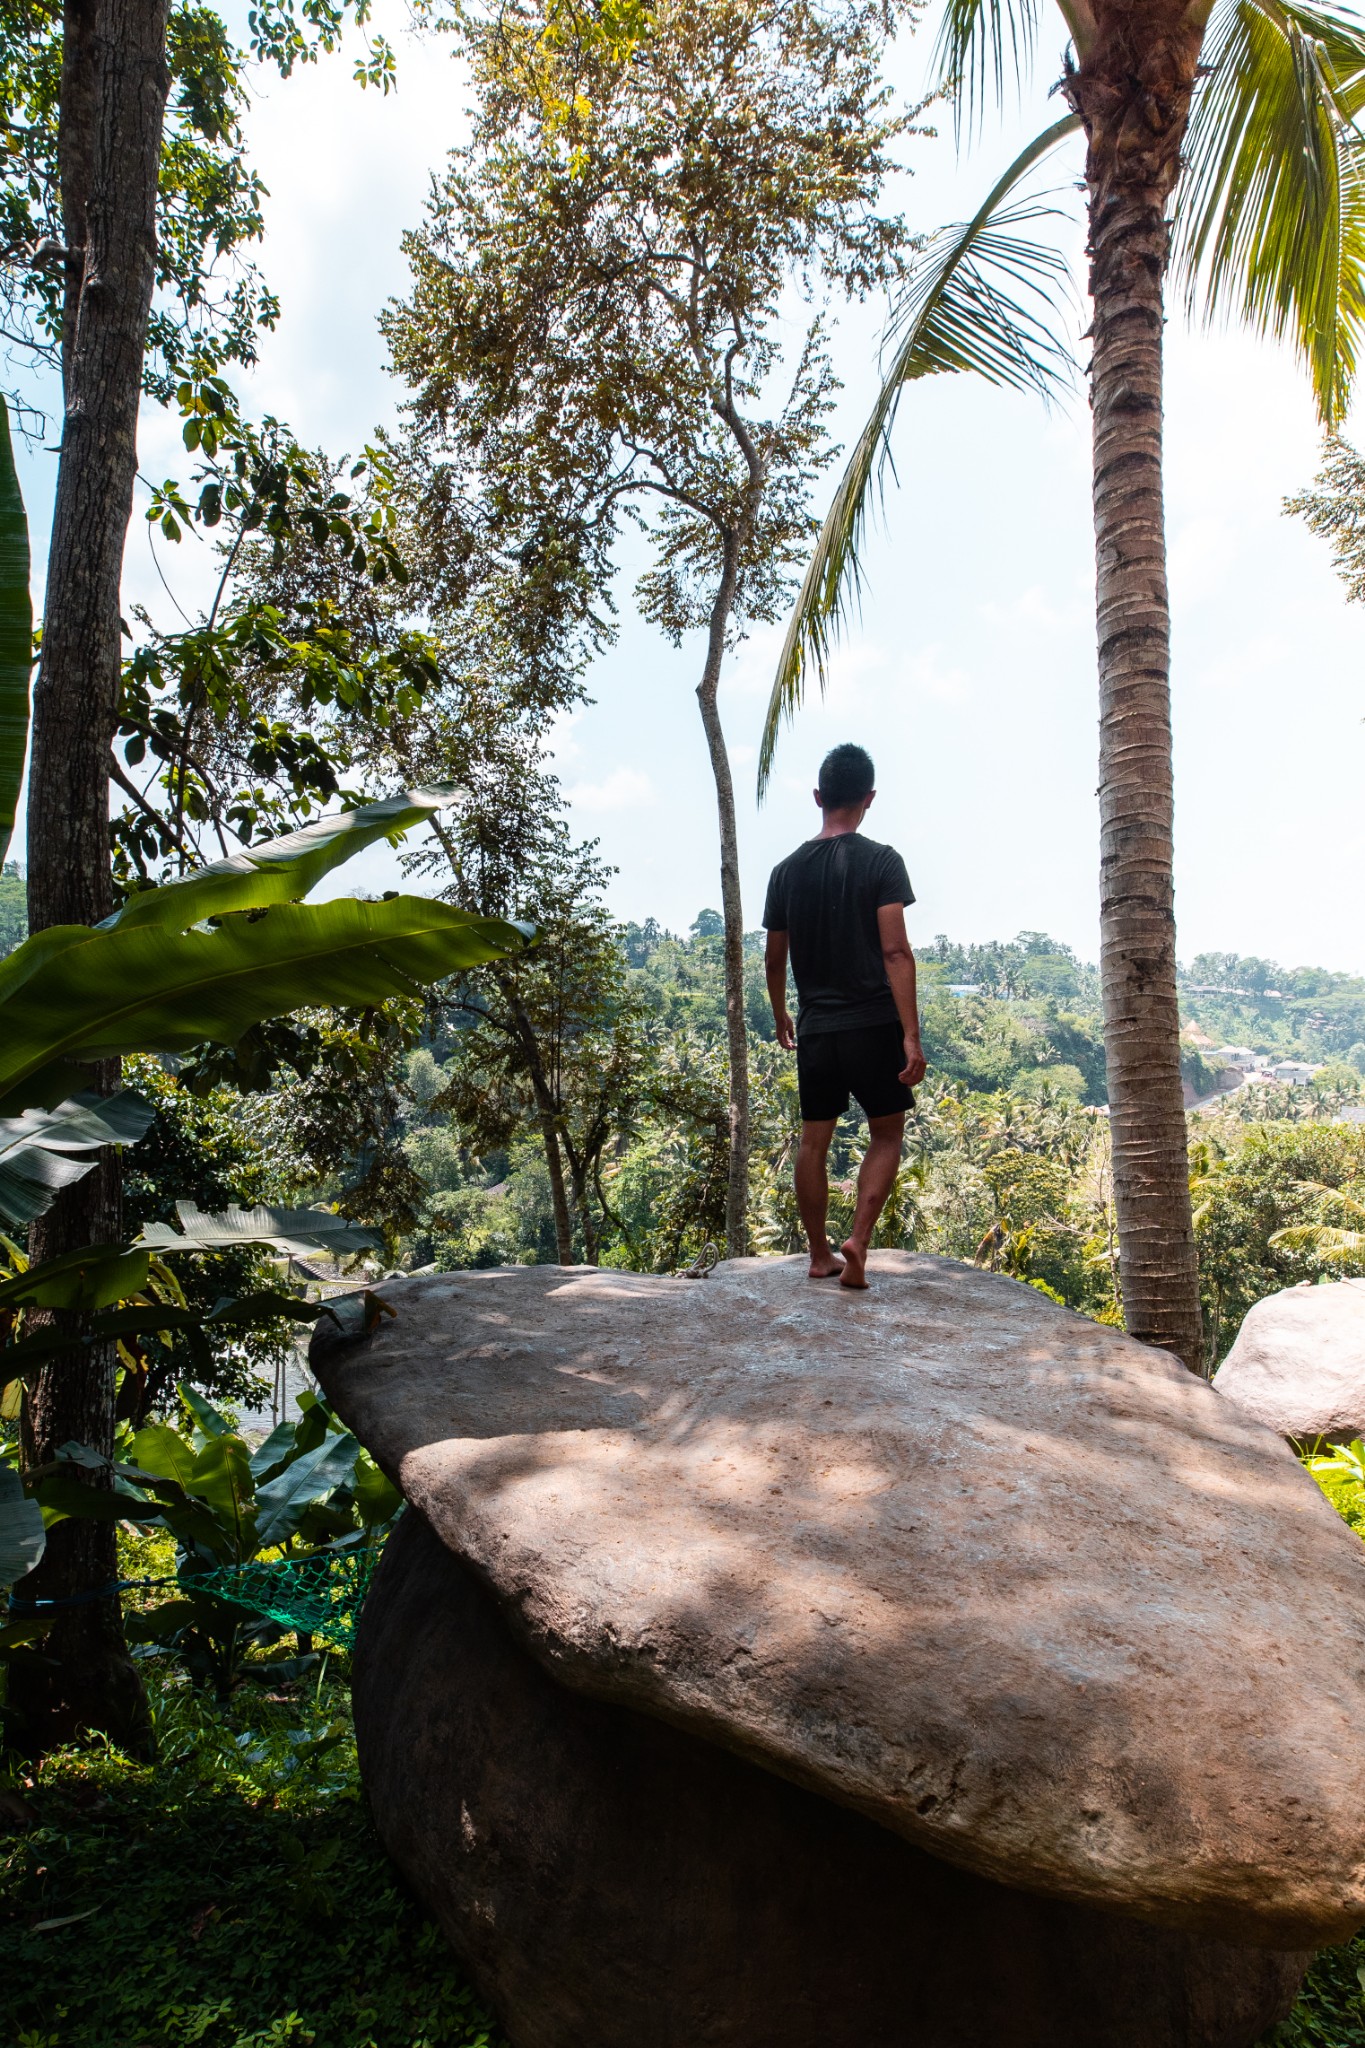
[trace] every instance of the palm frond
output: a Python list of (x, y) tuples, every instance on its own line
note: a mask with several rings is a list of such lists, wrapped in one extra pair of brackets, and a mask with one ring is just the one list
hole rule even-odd
[(989, 88), (998, 102), (1003, 101), (1008, 71), (1020, 80), (1031, 64), (1038, 26), (1038, 0), (947, 0), (934, 53), (934, 63), (940, 91), (952, 95), (955, 121), (960, 122), (965, 110), (969, 126), (983, 110)]
[(1324, 1264), (1358, 1262), (1365, 1254), (1365, 1232), (1321, 1224), (1289, 1226), (1272, 1234), (1267, 1241), (1273, 1248), (1312, 1253)]
[(1230, 312), (1261, 334), (1291, 341), (1309, 370), (1320, 420), (1332, 429), (1346, 411), (1365, 326), (1365, 140), (1356, 124), (1365, 101), (1365, 25), (1316, 8), (1279, 0), (1219, 0), (1204, 44), (1207, 74), (1197, 92), (1186, 143), (1187, 170), (1177, 191), (1172, 265), (1183, 284), (1188, 308), (1210, 318)]
[(970, 221), (943, 229), (924, 250), (887, 332), (895, 352), (873, 410), (857, 441), (818, 538), (786, 637), (769, 704), (760, 752), (758, 795), (766, 791), (779, 727), (800, 705), (811, 670), (824, 690), (829, 654), (861, 589), (859, 552), (874, 491), (883, 488), (891, 431), (903, 390), (919, 378), (941, 372), (973, 371), (995, 384), (1045, 395), (1069, 384), (1074, 367), (1069, 349), (1055, 326), (1057, 287), (1067, 275), (1066, 259), (1031, 232), (1059, 209), (1011, 197), (1042, 156), (1080, 128), (1074, 114), (1054, 124), (1017, 157)]

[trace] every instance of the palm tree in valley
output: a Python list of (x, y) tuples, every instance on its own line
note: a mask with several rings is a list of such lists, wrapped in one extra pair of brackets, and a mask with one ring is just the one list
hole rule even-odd
[[(810, 674), (824, 682), (827, 657), (859, 584), (859, 548), (903, 388), (927, 373), (970, 370), (1003, 385), (1046, 392), (1071, 366), (1053, 316), (1066, 288), (1066, 266), (1040, 227), (1053, 208), (1027, 195), (1036, 166), (1075, 136), (1084, 135), (1089, 274), (1100, 757), (1102, 977), (1121, 1279), (1127, 1328), (1200, 1368), (1200, 1321), (1179, 1057), (1173, 886), (1168, 603), (1162, 481), (1162, 346), (1168, 273), (1191, 311), (1232, 316), (1294, 347), (1306, 366), (1322, 424), (1333, 429), (1347, 406), (1365, 312), (1365, 143), (1355, 124), (1365, 100), (1365, 22), (1280, 0), (1057, 0), (1068, 40), (1059, 91), (1071, 110), (1017, 157), (969, 223), (942, 231), (924, 250), (891, 324), (891, 366), (822, 530), (787, 637), (769, 709), (759, 777), (766, 782), (779, 723), (800, 701)], [(936, 61), (960, 120), (976, 121), (986, 97), (1030, 65), (1039, 24), (1036, 0), (948, 0)]]

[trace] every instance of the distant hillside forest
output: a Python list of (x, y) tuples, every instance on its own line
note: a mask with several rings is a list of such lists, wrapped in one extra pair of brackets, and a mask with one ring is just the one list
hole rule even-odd
[[(721, 918), (705, 909), (681, 936), (655, 922), (616, 924), (603, 902), (604, 871), (573, 856), (538, 891), (541, 944), (516, 966), (476, 970), (433, 994), (364, 1013), (308, 1012), (229, 1051), (125, 1061), (125, 1078), (155, 1100), (158, 1119), (128, 1172), (129, 1219), (168, 1218), (178, 1196), (216, 1209), (231, 1201), (325, 1202), (382, 1232), (385, 1263), (410, 1270), (583, 1260), (639, 1270), (677, 1272), (724, 1238), (728, 1119)], [(1029, 931), (1008, 942), (962, 947), (941, 936), (919, 950), (924, 1040), (931, 1066), (907, 1129), (906, 1159), (874, 1241), (990, 1265), (1103, 1322), (1121, 1322), (1098, 975), (1063, 944)], [(1191, 1164), (1209, 1364), (1224, 1354), (1249, 1304), (1280, 1285), (1365, 1271), (1365, 1123), (1365, 980), (1226, 955), (1202, 955), (1183, 977), (1186, 1085), (1212, 1104), (1191, 1127)], [(793, 1253), (802, 1246), (790, 1175), (800, 1124), (793, 1058), (776, 1045), (764, 983), (762, 932), (746, 940), (746, 999), (753, 1107), (748, 1230), (754, 1252)], [(215, 1343), (213, 1371), (173, 1354), (157, 1363), (158, 1384), (192, 1370), (209, 1388), (238, 1398), (277, 1363), (278, 1338)], [(1224, 1043), (1302, 1059), (1319, 1069), (1309, 1086), (1260, 1083), (1220, 1096), (1212, 1054)], [(833, 1145), (832, 1228), (847, 1230), (864, 1129), (851, 1111)], [(23, 937), (23, 877), (11, 866), (0, 879), (0, 947)]]

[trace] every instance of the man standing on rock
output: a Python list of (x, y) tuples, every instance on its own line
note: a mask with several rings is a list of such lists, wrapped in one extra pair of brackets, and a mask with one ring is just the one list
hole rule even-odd
[[(802, 1132), (795, 1173), (797, 1203), (810, 1248), (810, 1278), (837, 1277), (844, 1287), (866, 1289), (866, 1262), (871, 1236), (899, 1171), (906, 1111), (913, 1106), (912, 1086), (926, 1074), (917, 1007), (915, 961), (905, 929), (904, 907), (915, 900), (904, 862), (894, 849), (861, 836), (858, 830), (875, 796), (873, 761), (863, 747), (847, 743), (833, 748), (821, 765), (815, 799), (822, 812), (822, 830), (772, 870), (763, 918), (767, 933), (765, 970), (779, 1044), (796, 1049)], [(854, 1228), (836, 1258), (827, 1238), (827, 1155), (836, 1124), (854, 1096), (868, 1119), (869, 1143), (859, 1172)], [(786, 1008), (789, 957), (799, 999), (797, 1030)]]

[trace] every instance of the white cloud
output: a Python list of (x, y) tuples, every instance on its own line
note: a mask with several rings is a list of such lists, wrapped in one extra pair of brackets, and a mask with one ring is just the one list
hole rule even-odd
[(615, 811), (635, 809), (651, 804), (655, 797), (654, 784), (645, 772), (626, 766), (620, 766), (598, 782), (584, 782), (567, 786), (565, 793), (569, 801), (578, 807), (593, 811)]

